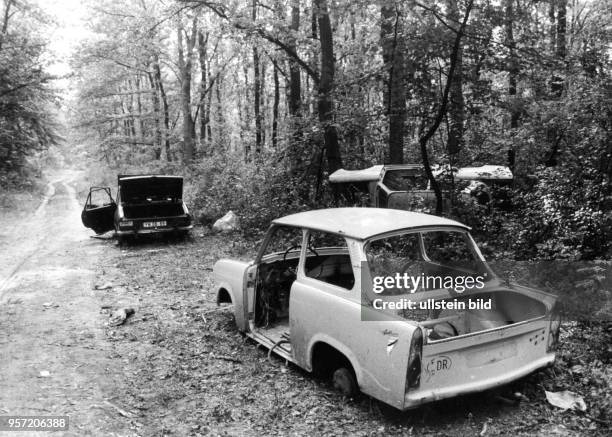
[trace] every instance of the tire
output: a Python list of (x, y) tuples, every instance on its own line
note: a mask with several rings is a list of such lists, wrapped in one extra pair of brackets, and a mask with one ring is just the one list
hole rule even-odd
[(336, 389), (345, 396), (350, 398), (355, 396), (359, 393), (359, 389), (354, 374), (351, 370), (344, 367), (336, 369), (333, 375), (332, 379), (335, 390)]

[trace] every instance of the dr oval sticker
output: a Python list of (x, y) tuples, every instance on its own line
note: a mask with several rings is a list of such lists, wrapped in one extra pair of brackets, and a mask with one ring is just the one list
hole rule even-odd
[(428, 380), (433, 377), (436, 373), (441, 372), (448, 370), (452, 367), (452, 360), (447, 356), (437, 356), (432, 358), (427, 364), (425, 370), (428, 376)]

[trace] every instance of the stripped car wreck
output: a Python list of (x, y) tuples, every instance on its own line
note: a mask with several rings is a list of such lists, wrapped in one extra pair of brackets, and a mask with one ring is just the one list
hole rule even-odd
[[(367, 193), (370, 207), (387, 208), (406, 210), (413, 210), (424, 207), (434, 209), (436, 202), (435, 193), (425, 173), (423, 166), (419, 164), (399, 164), (395, 165), (376, 165), (366, 169), (358, 170), (350, 170), (340, 169), (328, 176), (331, 184), (346, 184), (354, 190)], [(464, 185), (461, 194), (465, 199), (472, 199), (481, 204), (488, 204), (492, 198), (506, 204), (509, 198), (507, 190), (500, 190), (499, 187), (507, 187), (511, 185), (513, 180), (513, 175), (509, 167), (494, 165), (485, 165), (478, 167), (470, 167), (458, 168), (438, 167), (433, 170), (433, 174), (441, 187), (445, 210), (449, 207), (451, 189), (453, 185), (451, 180)]]
[[(466, 393), (481, 391), (513, 381), (554, 362), (559, 326), (555, 295), (516, 285), (505, 285), (489, 268), (465, 226), (452, 220), (413, 212), (372, 208), (339, 208), (303, 212), (274, 220), (255, 259), (250, 262), (225, 259), (217, 262), (213, 268), (218, 304), (232, 304), (237, 329), (281, 357), (307, 370), (331, 377), (336, 388), (350, 396), (360, 391), (400, 410), (410, 409), (425, 403)], [(409, 276), (419, 283), (411, 290), (388, 287), (381, 293), (379, 277), (396, 278)], [(413, 305), (401, 306), (407, 300)]]
[(192, 218), (182, 198), (183, 192), (183, 178), (178, 176), (158, 175), (119, 175), (116, 202), (113, 198), (109, 187), (91, 187), (81, 215), (82, 221), (84, 225), (99, 234), (114, 230), (117, 237), (121, 240), (143, 234), (172, 233), (183, 235), (189, 232), (192, 227)]

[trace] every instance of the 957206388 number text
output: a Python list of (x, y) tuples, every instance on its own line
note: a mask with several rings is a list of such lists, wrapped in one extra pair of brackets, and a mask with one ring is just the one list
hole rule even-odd
[(34, 416), (18, 415), (10, 416), (6, 416), (0, 416), (0, 431), (52, 431), (69, 430), (69, 416)]

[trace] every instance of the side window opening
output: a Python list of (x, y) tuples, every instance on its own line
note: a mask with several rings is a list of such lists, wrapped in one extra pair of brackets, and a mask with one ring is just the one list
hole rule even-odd
[(348, 248), (347, 242), (342, 236), (319, 231), (310, 231), (309, 233), (305, 264), (305, 276), (349, 290), (352, 289), (355, 283), (355, 279)]

